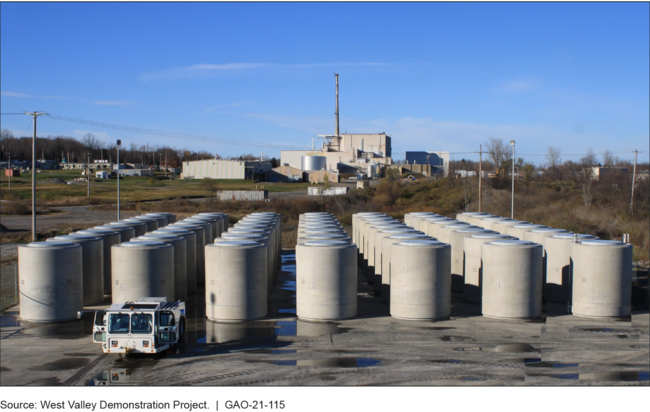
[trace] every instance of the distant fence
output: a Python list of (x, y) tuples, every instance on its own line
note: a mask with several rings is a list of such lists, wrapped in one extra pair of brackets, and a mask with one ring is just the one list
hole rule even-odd
[(217, 191), (217, 199), (221, 201), (264, 201), (268, 194), (268, 190), (258, 190), (256, 191)]
[(328, 189), (323, 188), (319, 187), (308, 187), (308, 195), (320, 195), (329, 196), (340, 195), (344, 195), (348, 193), (349, 189), (348, 187), (335, 187)]
[(16, 305), (19, 303), (18, 292), (18, 279), (17, 266), (15, 262), (11, 261), (9, 265), (0, 268), (0, 311), (4, 311), (6, 309)]

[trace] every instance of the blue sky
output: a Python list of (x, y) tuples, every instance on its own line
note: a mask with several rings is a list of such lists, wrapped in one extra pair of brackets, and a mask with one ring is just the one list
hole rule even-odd
[[(592, 148), (597, 154), (609, 149), (622, 158), (632, 158), (631, 149), (645, 150), (640, 159), (647, 161), (650, 135), (649, 3), (514, 3), (296, 3), (154, 3), (1, 3), (1, 104), (3, 113), (42, 110), (55, 115), (158, 130), (250, 142), (307, 147), (314, 136), (334, 133), (334, 71), (340, 74), (341, 132), (385, 132), (393, 136), (393, 157), (400, 160), (406, 150), (447, 150), (455, 153), (474, 152), (490, 136), (516, 140), (518, 154), (543, 154), (549, 145), (561, 147), (564, 160)], [(279, 149), (227, 145), (145, 135), (41, 118), (38, 135), (65, 135), (80, 137), (89, 131), (104, 140), (204, 150), (225, 156), (264, 151), (264, 155), (279, 156)], [(2, 126), (18, 135), (32, 135), (29, 116), (2, 116)], [(538, 164), (545, 160), (540, 156), (523, 156)], [(478, 158), (471, 154), (456, 154), (453, 158)]]

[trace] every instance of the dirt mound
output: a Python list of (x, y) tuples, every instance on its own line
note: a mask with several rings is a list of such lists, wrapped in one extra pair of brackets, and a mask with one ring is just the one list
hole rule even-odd
[(67, 183), (63, 180), (59, 178), (47, 178), (43, 180), (42, 179), (41, 183), (51, 183), (60, 184), (64, 184)]

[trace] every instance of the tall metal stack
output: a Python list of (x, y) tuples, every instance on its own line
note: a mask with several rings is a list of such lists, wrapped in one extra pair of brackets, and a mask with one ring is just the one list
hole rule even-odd
[(63, 235), (47, 239), (48, 242), (53, 242), (62, 241), (68, 243), (76, 243), (82, 245), (83, 267), (83, 301), (84, 305), (89, 305), (103, 302), (104, 295), (104, 261), (103, 242), (102, 238), (88, 235)]
[(417, 320), (436, 320), (449, 318), (451, 310), (451, 247), (447, 244), (433, 240), (416, 240), (405, 240), (391, 245), (391, 277), (390, 310), (391, 316), (402, 319)]
[(20, 279), (20, 316), (24, 321), (49, 322), (71, 320), (76, 318), (77, 311), (83, 310), (84, 303), (83, 280), (83, 261), (81, 244), (68, 242), (36, 242), (18, 247), (18, 256)]
[(132, 241), (112, 246), (112, 277), (113, 281), (112, 302), (119, 303), (134, 301), (142, 297), (165, 297), (171, 301), (175, 295), (174, 286), (174, 253), (173, 246), (166, 243), (154, 241)]

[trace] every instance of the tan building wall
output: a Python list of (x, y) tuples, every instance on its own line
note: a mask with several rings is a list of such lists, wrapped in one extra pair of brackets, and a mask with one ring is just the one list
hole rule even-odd
[(309, 183), (325, 183), (325, 176), (327, 176), (330, 183), (338, 183), (340, 180), (339, 175), (335, 173), (321, 170), (322, 171), (316, 171), (309, 174)]

